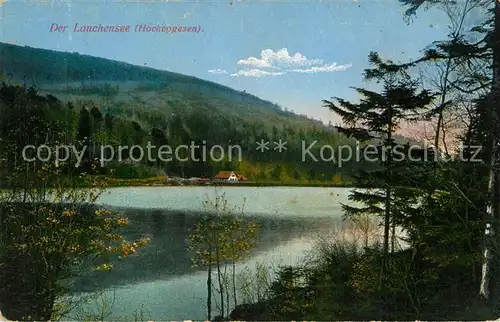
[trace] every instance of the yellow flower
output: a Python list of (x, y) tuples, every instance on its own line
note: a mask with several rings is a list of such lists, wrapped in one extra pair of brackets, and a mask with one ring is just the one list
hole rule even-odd
[(71, 247), (71, 251), (75, 252), (79, 250), (80, 249), (80, 245), (72, 245)]
[(100, 210), (96, 210), (95, 213), (97, 216), (101, 216), (106, 214), (107, 212), (107, 211), (103, 209), (98, 209)]
[(108, 271), (114, 267), (110, 264), (104, 263), (106, 264), (103, 264), (97, 267), (97, 270), (102, 271)]
[(17, 244), (16, 247), (21, 250), (24, 249), (28, 248), (27, 247), (27, 244)]
[(73, 210), (66, 210), (61, 214), (66, 217), (71, 217), (75, 215), (77, 213)]
[(120, 217), (122, 218), (118, 218), (117, 223), (122, 226), (125, 226), (129, 224), (128, 219), (126, 218)]

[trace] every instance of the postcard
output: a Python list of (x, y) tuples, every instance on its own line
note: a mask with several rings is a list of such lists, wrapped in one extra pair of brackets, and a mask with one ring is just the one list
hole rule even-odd
[(0, 321), (49, 321), (312, 320), (493, 320), (500, 315), (491, 304), (500, 298), (497, 264), (500, 176), (498, 150), (499, 40), (500, 2), (491, 0), (385, 0), (209, 0), (0, 0)]

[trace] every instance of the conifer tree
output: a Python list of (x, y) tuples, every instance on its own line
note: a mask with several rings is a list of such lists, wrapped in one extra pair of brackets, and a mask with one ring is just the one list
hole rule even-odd
[(77, 139), (80, 140), (84, 140), (89, 138), (91, 134), (91, 127), (90, 114), (86, 108), (82, 106), (79, 116), (77, 134)]
[(401, 221), (400, 217), (404, 214), (404, 209), (411, 199), (415, 197), (415, 193), (401, 188), (395, 189), (396, 181), (399, 186), (401, 181), (398, 175), (402, 167), (394, 153), (397, 147), (394, 141), (393, 135), (402, 121), (414, 120), (419, 114), (433, 99), (433, 94), (425, 90), (419, 90), (416, 81), (411, 78), (404, 68), (399, 68), (389, 61), (384, 63), (377, 54), (372, 52), (369, 56), (369, 60), (373, 68), (365, 70), (365, 79), (370, 80), (375, 80), (381, 84), (381, 90), (377, 92), (360, 88), (354, 88), (362, 97), (359, 103), (354, 103), (338, 98), (331, 100), (324, 100), (324, 106), (341, 116), (345, 124), (353, 126), (360, 125), (370, 132), (378, 134), (379, 143), (376, 147), (377, 157), (375, 161), (380, 163), (379, 169), (360, 175), (357, 179), (357, 187), (369, 187), (368, 191), (355, 191), (350, 195), (350, 200), (362, 203), (361, 207), (345, 205), (343, 207), (347, 217), (351, 217), (368, 213), (382, 217), (384, 224), (383, 251), (383, 260), (380, 268), (379, 289), (383, 288), (384, 271), (387, 266), (389, 251), (389, 239), (391, 224), (393, 228)]

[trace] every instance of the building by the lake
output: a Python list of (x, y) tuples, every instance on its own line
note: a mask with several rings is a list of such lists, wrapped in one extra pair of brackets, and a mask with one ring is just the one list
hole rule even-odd
[(227, 182), (234, 183), (248, 180), (246, 176), (241, 172), (231, 171), (221, 171), (214, 177), (213, 181), (216, 182)]

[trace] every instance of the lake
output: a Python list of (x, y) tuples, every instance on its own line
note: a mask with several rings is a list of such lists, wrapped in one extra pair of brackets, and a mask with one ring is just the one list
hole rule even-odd
[[(203, 206), (204, 200), (215, 200), (216, 195), (224, 194), (230, 206), (241, 207), (244, 203), (245, 215), (259, 222), (260, 234), (257, 246), (247, 260), (238, 264), (237, 271), (247, 268), (254, 269), (257, 262), (272, 266), (300, 264), (311, 252), (315, 237), (322, 233), (329, 233), (342, 224), (342, 214), (341, 203), (346, 203), (350, 189), (342, 188), (290, 187), (219, 187), (138, 187), (110, 188), (97, 200), (99, 204), (121, 212), (130, 219), (126, 234), (127, 238), (137, 238), (144, 235), (151, 236), (151, 243), (136, 254), (118, 263), (111, 271), (87, 274), (75, 282), (75, 294), (103, 291), (113, 302), (113, 317), (133, 320), (133, 313), (142, 307), (148, 320), (204, 320), (206, 316), (206, 272), (191, 267), (190, 256), (187, 250), (187, 242), (189, 231), (206, 210)], [(87, 309), (96, 306), (92, 303), (85, 305)]]

